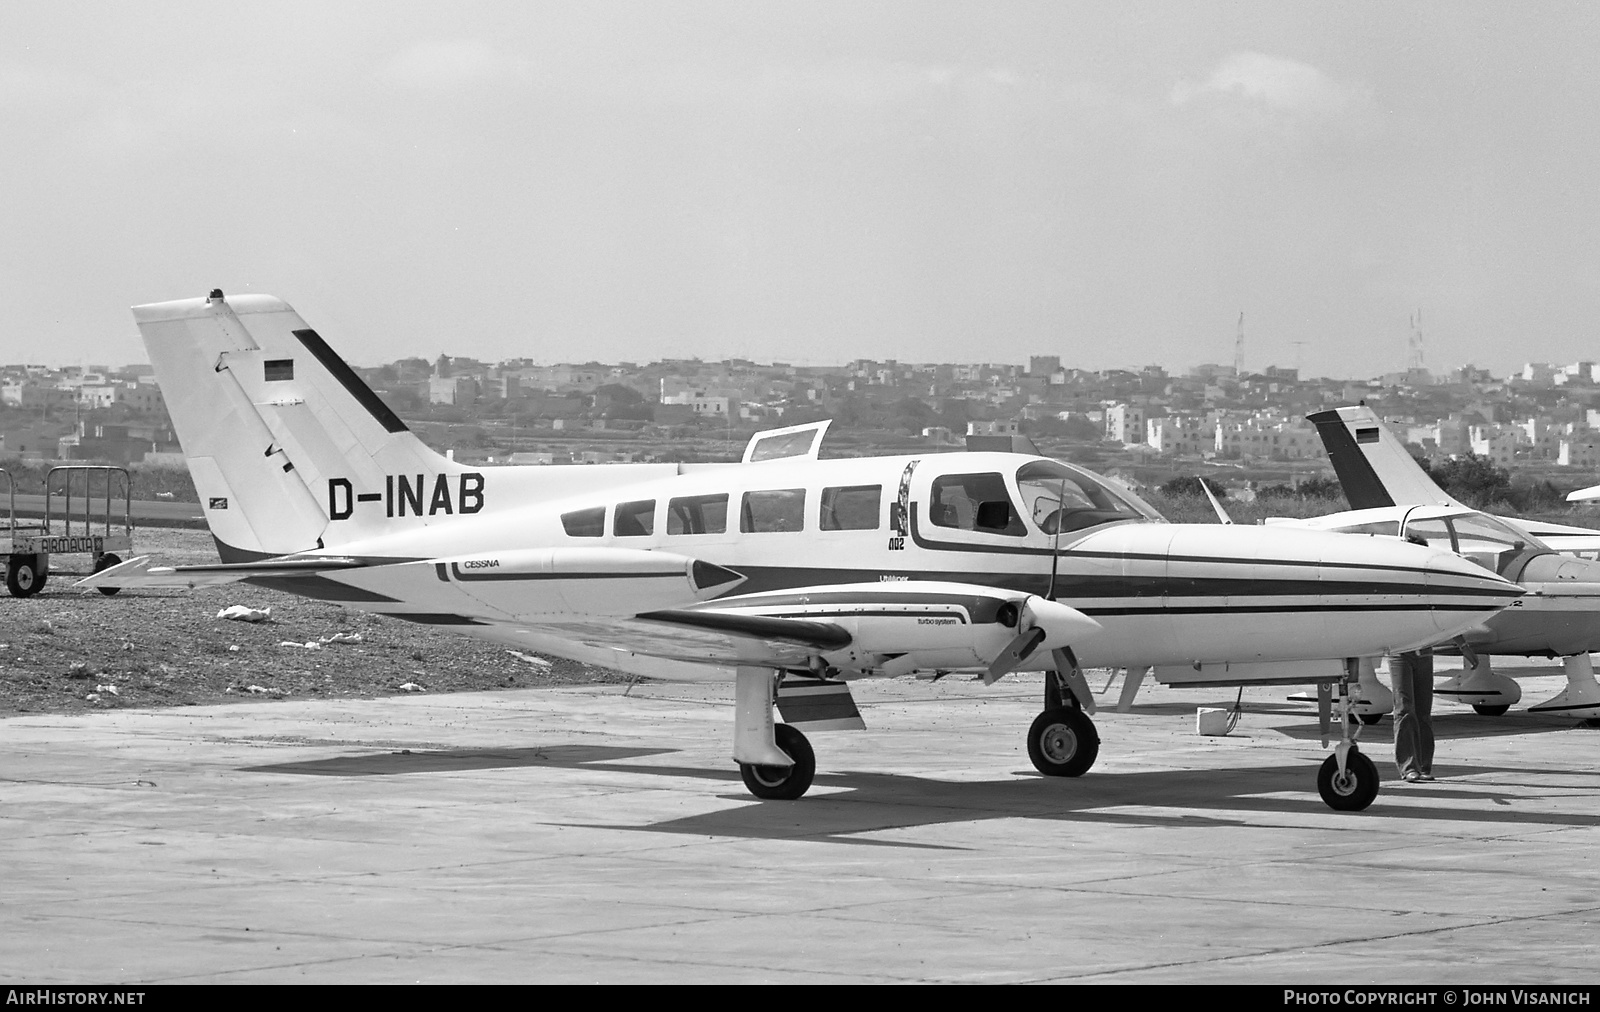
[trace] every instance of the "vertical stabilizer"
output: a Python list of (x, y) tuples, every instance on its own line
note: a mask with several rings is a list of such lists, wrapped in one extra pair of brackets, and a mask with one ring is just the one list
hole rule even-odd
[(1401, 442), (1381, 421), (1371, 409), (1363, 405), (1339, 408), (1310, 414), (1306, 419), (1315, 425), (1352, 510), (1395, 505), (1444, 505), (1465, 507), (1434, 483)]
[(463, 470), (423, 445), (350, 367), (284, 302), (266, 295), (225, 296), (216, 290), (209, 297), (135, 307), (133, 311), (193, 477), (201, 504), (225, 562), (331, 547), (379, 532), (390, 522), (394, 507), (355, 490), (383, 489), (397, 475), (415, 475), (419, 487)]

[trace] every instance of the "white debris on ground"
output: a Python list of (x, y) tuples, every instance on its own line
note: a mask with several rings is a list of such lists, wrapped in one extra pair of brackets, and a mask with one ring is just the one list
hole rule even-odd
[(271, 620), (271, 608), (257, 609), (242, 605), (235, 605), (220, 609), (216, 618), (254, 623)]
[(155, 497), (160, 500), (171, 500), (175, 498), (175, 493), (169, 492), (156, 492)]
[(285, 690), (277, 688), (270, 688), (254, 684), (246, 686), (229, 686), (224, 689), (224, 693), (236, 693), (245, 694), (283, 696), (288, 694)]
[(322, 650), (323, 644), (318, 641), (297, 642), (284, 640), (277, 644), (281, 647), (289, 647), (300, 648), (310, 650)]
[(398, 687), (399, 691), (412, 692), (426, 692), (425, 688), (417, 683), (408, 681)]
[(112, 695), (121, 695), (114, 684), (96, 685), (96, 692), (101, 693), (108, 693)]
[(525, 662), (538, 667), (550, 667), (551, 663), (549, 660), (519, 651), (515, 650), (507, 650), (507, 653)]
[(84, 697), (85, 701), (94, 702), (100, 701), (102, 697), (99, 693), (90, 693)]
[(69, 666), (67, 677), (75, 679), (88, 678), (92, 673), (87, 662), (81, 661), (74, 661)]
[(320, 643), (325, 644), (333, 643), (358, 644), (363, 642), (363, 637), (361, 633), (352, 633), (338, 632), (329, 637), (320, 637)]

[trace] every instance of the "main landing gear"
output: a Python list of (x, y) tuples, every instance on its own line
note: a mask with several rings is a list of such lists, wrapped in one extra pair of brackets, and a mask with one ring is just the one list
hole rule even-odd
[(748, 790), (755, 796), (764, 800), (794, 800), (802, 796), (812, 784), (816, 766), (815, 754), (806, 736), (798, 730), (786, 724), (774, 724), (775, 745), (792, 760), (792, 765), (739, 764), (741, 776)]
[(814, 752), (804, 733), (788, 725), (775, 723), (773, 715), (779, 673), (763, 668), (741, 667), (736, 670), (736, 725), (734, 757), (746, 787), (753, 795), (764, 800), (795, 800), (804, 795), (813, 783), (816, 765)]
[[(763, 800), (794, 800), (803, 796), (812, 785), (816, 769), (815, 752), (805, 735), (797, 728), (774, 721), (774, 709), (781, 674), (765, 668), (741, 667), (736, 670), (736, 700), (734, 757), (745, 785), (752, 795)], [(1034, 767), (1045, 776), (1078, 777), (1089, 771), (1097, 759), (1100, 740), (1090, 715), (1096, 706), (1086, 680), (1070, 650), (1055, 650), (1056, 670), (1046, 672), (1043, 711), (1035, 719), (1027, 734), (1027, 750)]]

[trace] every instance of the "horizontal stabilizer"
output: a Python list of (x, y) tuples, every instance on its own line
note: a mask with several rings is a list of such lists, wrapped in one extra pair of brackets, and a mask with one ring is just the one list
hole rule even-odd
[(153, 565), (153, 556), (139, 556), (96, 573), (74, 584), (79, 589), (124, 588), (155, 589), (181, 589), (228, 584), (255, 577), (301, 576), (330, 571), (364, 567), (365, 563), (355, 559), (340, 557), (281, 559), (239, 564), (214, 564), (174, 567)]

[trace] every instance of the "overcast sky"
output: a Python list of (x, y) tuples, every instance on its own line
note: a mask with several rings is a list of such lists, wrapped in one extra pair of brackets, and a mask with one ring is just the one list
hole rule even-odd
[(600, 3), (77, 3), (7, 0), (0, 16), (0, 362), (119, 363), (145, 360), (127, 306), (224, 290), (284, 297), (350, 361), (368, 365), (409, 355), (577, 361), (733, 356), (823, 364), (864, 357), (922, 361), (1019, 361), (1044, 353), (1085, 369), (1232, 361), (1236, 320), (1245, 311), (1247, 368), (1300, 364), (1307, 373), (1359, 377), (1404, 367), (1409, 313), (1422, 308), (1430, 367), (1600, 358), (1600, 6), (1583, 3), (884, 3)]

